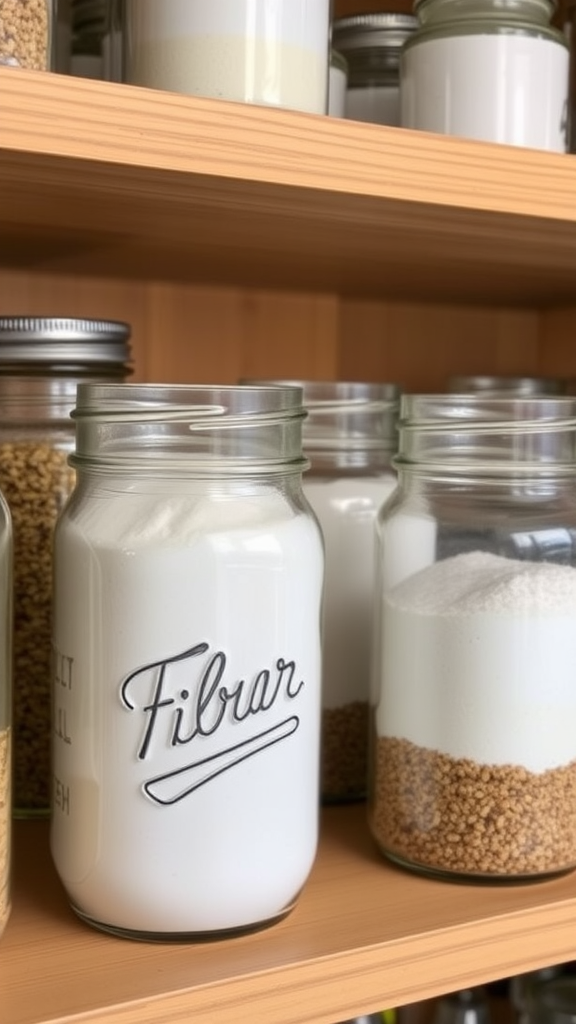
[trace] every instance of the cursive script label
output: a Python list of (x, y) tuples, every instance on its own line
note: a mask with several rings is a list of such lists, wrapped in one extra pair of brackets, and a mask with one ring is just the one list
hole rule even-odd
[[(202, 642), (174, 656), (147, 664), (129, 674), (121, 684), (121, 701), (129, 711), (140, 713), (142, 722), (137, 758), (142, 761), (153, 757), (153, 749), (163, 739), (170, 748), (191, 744), (199, 738), (216, 734), (227, 718), (233, 725), (270, 712), (281, 699), (295, 700), (304, 686), (304, 681), (296, 679), (296, 662), (279, 657), (272, 667), (259, 670), (251, 681), (240, 679), (229, 683), (226, 678), (227, 658), (223, 651), (211, 651), (208, 642)], [(195, 757), (188, 764), (148, 780), (143, 787), (145, 793), (159, 804), (175, 803), (237, 764), (292, 735), (299, 727), (299, 716), (292, 715), (273, 725), (255, 730), (251, 736), (241, 742), (225, 746), (208, 757)], [(186, 685), (181, 685), (183, 668)], [(140, 692), (145, 692), (146, 697), (139, 699)], [(175, 685), (176, 671), (180, 685)]]

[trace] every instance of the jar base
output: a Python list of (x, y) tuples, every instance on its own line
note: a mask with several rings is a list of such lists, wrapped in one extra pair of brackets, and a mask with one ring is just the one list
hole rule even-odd
[(71, 908), (80, 920), (99, 931), (121, 938), (137, 941), (162, 944), (195, 943), (217, 941), (228, 938), (232, 938), (264, 930), (278, 923), (290, 914), (298, 901), (294, 900), (290, 905), (272, 918), (242, 926), (210, 931), (193, 931), (163, 932), (136, 930), (108, 924), (98, 920), (86, 914), (72, 903)]
[(448, 869), (439, 868), (414, 862), (386, 849), (379, 847), (381, 854), (396, 866), (406, 871), (430, 878), (455, 884), (462, 884), (507, 886), (535, 884), (555, 879), (571, 873), (575, 870), (576, 865), (535, 874), (517, 875), (503, 875), (476, 873), (453, 872)]

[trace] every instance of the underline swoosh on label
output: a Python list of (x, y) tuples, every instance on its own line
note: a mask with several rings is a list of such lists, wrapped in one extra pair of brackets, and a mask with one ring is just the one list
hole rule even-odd
[(282, 722), (231, 747), (172, 771), (155, 777), (144, 784), (143, 789), (151, 799), (160, 804), (167, 805), (176, 803), (200, 787), (234, 766), (293, 734), (299, 726), (299, 717), (291, 716)]

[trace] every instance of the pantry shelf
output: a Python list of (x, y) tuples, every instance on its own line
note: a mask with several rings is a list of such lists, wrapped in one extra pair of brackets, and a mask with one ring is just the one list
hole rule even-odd
[(266, 108), (202, 99), (57, 75), (0, 69), (0, 229), (3, 266), (71, 273), (310, 289), (376, 297), (539, 305), (576, 303), (576, 158)]
[(1, 1024), (178, 1024), (195, 1020), (219, 1024), (324, 1024), (561, 961), (575, 957), (576, 874), (544, 883), (512, 887), (455, 885), (417, 877), (388, 865), (377, 852), (367, 829), (364, 806), (325, 809), (318, 859), (296, 909), (283, 922), (253, 935), (203, 943), (166, 945), (133, 942), (101, 934), (78, 921), (68, 906), (49, 859), (47, 822), (16, 822), (14, 906), (2, 943), (0, 962)]

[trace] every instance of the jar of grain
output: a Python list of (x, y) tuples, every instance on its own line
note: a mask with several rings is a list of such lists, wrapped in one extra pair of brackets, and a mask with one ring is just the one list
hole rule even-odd
[(4, 66), (34, 70), (51, 70), (53, 65), (53, 40), (55, 35), (56, 13), (56, 0), (0, 0), (0, 67)]
[(322, 730), (321, 790), (324, 803), (343, 803), (366, 797), (370, 660), (374, 593), (374, 536), (376, 513), (395, 487), (397, 478), (390, 462), (396, 450), (396, 428), (399, 388), (392, 383), (297, 381), (302, 388), (307, 415), (303, 430), (303, 446), (311, 465), (303, 479), (303, 490), (319, 521), (324, 539), (326, 565), (323, 609)]
[(324, 557), (319, 527), (301, 491), (303, 398), (297, 387), (227, 387), (85, 384), (78, 387), (76, 448), (72, 459), (78, 484), (57, 525), (55, 537), (54, 657), (55, 787), (50, 843), (56, 866), (76, 913), (96, 927), (132, 938), (179, 939), (257, 928), (283, 918), (294, 906), (314, 862), (318, 835), (321, 655), (320, 621)]
[(118, 322), (56, 318), (0, 317), (0, 485), (11, 511), (14, 533), (14, 684), (13, 735), (14, 811), (17, 816), (46, 815), (50, 807), (51, 680), (52, 532), (55, 520), (72, 488), (75, 474), (67, 462), (74, 443), (74, 427), (70, 414), (75, 405), (77, 383), (83, 380), (124, 379), (130, 367), (129, 326)]
[(10, 913), (10, 885), (12, 774), (12, 570), (13, 544), (10, 514), (4, 498), (0, 493), (0, 937), (3, 932)]
[(419, 871), (450, 879), (516, 881), (546, 878), (576, 867), (576, 629), (576, 399), (561, 397), (501, 397), (470, 395), (406, 395), (401, 403), (397, 492), (379, 513), (377, 525), (378, 584), (376, 598), (377, 636), (374, 653), (371, 730), (369, 822), (377, 844), (391, 860)]

